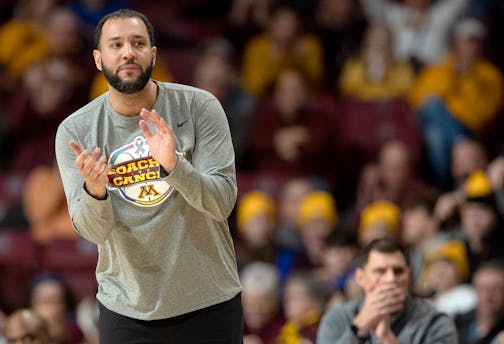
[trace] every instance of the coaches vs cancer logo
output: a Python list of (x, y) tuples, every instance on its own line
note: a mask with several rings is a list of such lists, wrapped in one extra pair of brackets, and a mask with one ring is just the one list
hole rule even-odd
[(108, 176), (109, 182), (108, 188), (111, 190), (117, 190), (124, 199), (136, 205), (143, 206), (153, 206), (159, 204), (168, 198), (173, 193), (173, 187), (165, 181), (160, 179), (160, 166), (158, 162), (150, 156), (150, 150), (146, 140), (142, 137), (136, 137), (133, 142), (123, 146), (113, 152), (109, 159), (109, 163), (113, 166)]

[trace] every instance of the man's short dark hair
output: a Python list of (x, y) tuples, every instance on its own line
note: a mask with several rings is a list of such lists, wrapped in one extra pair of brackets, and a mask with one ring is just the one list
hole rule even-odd
[(391, 238), (381, 238), (373, 240), (362, 249), (359, 258), (360, 266), (363, 267), (368, 263), (369, 256), (372, 251), (376, 251), (382, 253), (391, 253), (400, 252), (403, 256), (407, 265), (408, 263), (406, 254), (403, 247), (401, 246), (399, 242)]
[(504, 260), (500, 259), (491, 259), (481, 263), (476, 269), (474, 273), (474, 276), (480, 272), (480, 271), (487, 270), (492, 270), (500, 272), (504, 277)]
[(129, 9), (121, 9), (108, 14), (101, 19), (97, 25), (95, 31), (95, 45), (96, 49), (100, 49), (100, 40), (101, 38), (103, 25), (110, 19), (125, 18), (138, 18), (142, 20), (147, 28), (148, 34), (150, 40), (151, 46), (155, 46), (154, 31), (153, 25), (150, 22), (145, 15), (137, 11)]

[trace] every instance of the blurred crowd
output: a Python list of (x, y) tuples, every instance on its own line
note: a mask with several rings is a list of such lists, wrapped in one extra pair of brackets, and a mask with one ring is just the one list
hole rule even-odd
[(453, 317), (463, 343), (497, 343), (504, 330), (504, 255), (504, 81), (504, 2), (495, 0), (174, 0), (4, 0), (0, 2), (0, 264), (0, 330), (6, 338), (40, 338), (41, 343), (97, 343), (94, 271), (95, 248), (82, 241), (72, 227), (60, 178), (54, 160), (54, 137), (58, 124), (71, 113), (107, 90), (107, 82), (93, 65), (94, 27), (104, 14), (126, 6), (144, 13), (155, 26), (158, 57), (152, 76), (156, 80), (184, 83), (210, 91), (220, 100), (227, 114), (235, 151), (239, 193), (236, 209), (229, 220), (242, 279), (246, 344), (290, 343), (315, 343), (318, 324), (327, 307), (363, 296), (354, 279), (359, 249), (375, 238), (392, 237), (407, 249), (411, 270), (411, 293), (431, 301), (435, 307)]

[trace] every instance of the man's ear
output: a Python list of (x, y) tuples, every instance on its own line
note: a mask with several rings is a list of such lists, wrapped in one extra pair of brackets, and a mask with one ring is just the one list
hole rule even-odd
[(153, 66), (155, 66), (157, 58), (157, 47), (155, 46), (153, 46), (151, 52), (152, 50), (152, 58)]
[(98, 49), (94, 49), (93, 51), (93, 55), (95, 63), (96, 68), (100, 71), (102, 71), (101, 53)]
[(355, 272), (355, 280), (358, 285), (364, 290), (365, 290), (366, 283), (365, 276), (363, 269), (360, 267), (358, 267)]

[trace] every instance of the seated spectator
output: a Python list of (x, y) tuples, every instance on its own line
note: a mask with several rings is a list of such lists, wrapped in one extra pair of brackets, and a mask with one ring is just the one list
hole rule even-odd
[(309, 88), (317, 88), (321, 82), (322, 74), (322, 53), (321, 44), (315, 36), (302, 33), (302, 25), (300, 16), (293, 7), (285, 4), (280, 4), (273, 7), (267, 26), (266, 32), (252, 38), (244, 47), (242, 67), (244, 88), (251, 94), (255, 96), (265, 96), (270, 92), (282, 72), (289, 69), (295, 69), (305, 76)]
[[(269, 16), (269, 9), (273, 0), (258, 0), (254, 1), (242, 0), (234, 0), (229, 14), (229, 21), (233, 28), (245, 32), (252, 30), (253, 31), (262, 30), (267, 27)], [(247, 30), (250, 26), (251, 29)]]
[(499, 156), (489, 163), (487, 170), (487, 175), (490, 183), (495, 194), (498, 210), (501, 217), (503, 217), (504, 211), (504, 156)]
[(314, 186), (308, 179), (302, 178), (295, 178), (286, 181), (280, 190), (279, 201), (278, 227), (275, 234), (275, 243), (280, 250), (289, 251), (297, 253), (300, 253), (304, 251), (304, 246), (299, 232), (297, 229), (297, 219), (298, 213), (301, 203), (306, 195), (313, 190)]
[(285, 281), (292, 271), (310, 269), (314, 267), (320, 267), (322, 262), (325, 238), (333, 231), (338, 221), (338, 217), (335, 200), (329, 192), (315, 190), (306, 194), (297, 210), (296, 223), (302, 242), (303, 250), (298, 252), (290, 250), (280, 249), (277, 261), (277, 267), (279, 270), (282, 281)]
[(488, 261), (479, 266), (475, 273), (472, 281), (476, 292), (476, 307), (469, 312), (461, 314), (455, 318), (461, 344), (494, 343), (492, 340), (497, 339), (498, 333), (504, 330), (504, 265), (502, 261)]
[(344, 97), (354, 98), (365, 101), (381, 101), (396, 98), (405, 98), (408, 94), (413, 81), (414, 71), (407, 61), (403, 61), (394, 57), (392, 50), (393, 41), (392, 34), (389, 28), (386, 24), (377, 22), (372, 22), (366, 32), (359, 55), (348, 59), (343, 68), (339, 82), (339, 90)]
[(440, 187), (446, 190), (450, 188), (449, 171), (451, 149), (458, 139), (481, 136), (486, 127), (493, 121), (502, 102), (503, 79), (500, 71), (492, 64), (481, 56), (480, 50), (482, 42), (485, 36), (485, 29), (481, 23), (474, 19), (464, 19), (456, 25), (454, 35), (454, 44), (450, 54), (440, 63), (427, 68), (420, 74), (412, 89), (411, 96), (411, 103), (418, 111), (423, 132), (436, 183)]
[(451, 155), (451, 178), (454, 189), (441, 195), (436, 202), (434, 211), (434, 215), (441, 227), (446, 228), (450, 228), (454, 226), (453, 222), (456, 222), (455, 216), (457, 212), (457, 206), (462, 201), (465, 196), (464, 187), (468, 177), (474, 172), (480, 170), (486, 170), (488, 164), (487, 155), (481, 143), (473, 139), (461, 139), (454, 144)]
[(494, 191), (486, 174), (482, 171), (476, 171), (469, 176), (464, 189), (465, 194), (459, 208), (460, 222), (460, 229), (463, 239), (466, 245), (469, 263), (469, 278), (471, 278), (478, 265), (487, 260), (492, 259), (504, 259), (504, 253), (501, 248), (504, 243), (504, 234), (501, 229), (502, 223), (502, 219), (498, 211), (497, 203)]
[(34, 168), (28, 175), (25, 182), (23, 196), (23, 207), (24, 213), (29, 224), (32, 238), (39, 244), (44, 245), (54, 239), (61, 238), (77, 238), (79, 234), (74, 230), (68, 210), (67, 203), (61, 180), (60, 174), (55, 162), (51, 165), (42, 165)]
[(78, 343), (82, 338), (82, 334), (79, 329), (74, 318), (75, 304), (75, 299), (72, 291), (65, 281), (50, 273), (41, 273), (33, 278), (27, 289), (23, 306), (30, 308), (44, 318), (48, 326), (50, 341), (51, 344), (59, 344)]
[(350, 234), (345, 232), (343, 228), (338, 228), (326, 237), (322, 257), (322, 267), (316, 271), (316, 275), (330, 286), (332, 290), (331, 305), (345, 300), (345, 292), (350, 279), (353, 279), (357, 261), (357, 256), (359, 247), (355, 237)]
[(253, 111), (255, 103), (251, 97), (242, 88), (240, 84), (237, 71), (232, 63), (233, 53), (231, 43), (222, 38), (215, 38), (208, 43), (201, 53), (201, 56), (195, 67), (194, 76), (194, 86), (210, 92), (220, 101), (225, 111), (229, 124), (235, 152), (235, 160), (237, 169), (247, 168), (247, 158), (246, 154), (249, 146), (249, 136), (251, 127)]
[[(18, 1), (15, 7), (13, 18), (3, 24), (0, 28), (0, 44), (4, 47), (0, 51), (0, 67), (6, 70), (7, 74), (5, 81), (10, 81), (11, 87), (14, 80), (19, 80), (31, 63), (43, 56), (50, 50), (50, 45), (44, 31), (49, 17), (56, 0), (24, 0)], [(2, 84), (2, 88), (8, 86)]]
[(312, 275), (303, 273), (293, 275), (289, 278), (285, 287), (284, 298), (284, 310), (286, 321), (281, 330), (280, 334), (277, 338), (275, 343), (280, 344), (289, 344), (293, 343), (306, 344), (315, 344), (317, 331), (320, 323), (320, 320), (330, 296), (330, 290), (327, 284), (317, 279)]
[(50, 344), (54, 343), (50, 339), (48, 330), (48, 326), (44, 318), (32, 310), (28, 309), (19, 309), (11, 314), (5, 321), (5, 326), (3, 333), (7, 344), (23, 343), (24, 344)]
[(451, 154), (451, 163), (450, 167), (452, 180), (453, 180), (452, 187), (457, 188), (462, 187), (470, 174), (477, 170), (485, 170), (488, 164), (487, 154), (484, 147), (479, 141), (472, 139), (460, 139), (454, 145)]
[(408, 295), (409, 279), (409, 268), (404, 251), (396, 241), (388, 238), (374, 240), (363, 248), (361, 254), (360, 266), (356, 271), (356, 281), (364, 290), (365, 298), (355, 301), (350, 301), (340, 306), (330, 308), (324, 316), (318, 332), (317, 339), (317, 344), (378, 343), (408, 343), (412, 344), (429, 343), (457, 343), (457, 333), (451, 318), (435, 310), (427, 301)]
[(401, 211), (393, 202), (379, 200), (370, 204), (363, 209), (360, 215), (360, 221), (358, 229), (358, 241), (360, 246), (363, 247), (375, 239), (384, 238), (393, 238), (397, 239), (399, 236), (400, 217)]
[(356, 54), (359, 49), (363, 35), (367, 25), (366, 21), (362, 14), (356, 1), (352, 0), (323, 0), (318, 2), (315, 17), (316, 32), (323, 46), (324, 66), (324, 79), (325, 89), (332, 92), (334, 90), (335, 80), (339, 79), (341, 71), (346, 60), (350, 57)]
[(365, 13), (370, 20), (382, 21), (390, 25), (394, 38), (394, 53), (397, 58), (409, 59), (420, 69), (424, 66), (435, 62), (443, 56), (447, 49), (449, 35), (454, 24), (465, 8), (468, 0), (441, 0), (437, 1), (425, 0), (406, 0), (401, 2), (389, 0), (359, 0)]
[(406, 144), (397, 140), (391, 140), (384, 144), (380, 149), (377, 163), (366, 165), (361, 173), (357, 191), (356, 210), (360, 211), (367, 205), (374, 201), (381, 200), (387, 200), (397, 204), (401, 207), (412, 199), (423, 198), (427, 200), (434, 201), (438, 195), (438, 191), (419, 177), (415, 170), (415, 162), (411, 152)]
[(251, 131), (250, 152), (253, 172), (261, 174), (279, 176), (286, 178), (319, 176), (325, 174), (323, 163), (328, 157), (328, 152), (330, 129), (327, 124), (325, 114), (321, 112), (316, 103), (308, 96), (306, 83), (299, 71), (295, 70), (286, 70), (280, 74), (275, 89), (273, 98), (264, 100), (257, 106)]
[(459, 241), (448, 241), (438, 245), (427, 253), (425, 271), (417, 284), (420, 295), (428, 296), (437, 310), (453, 317), (459, 313), (464, 313), (472, 309), (476, 303), (476, 297), (474, 289), (471, 285), (466, 284), (469, 270), (465, 245)]
[(237, 258), (239, 266), (245, 266), (254, 261), (259, 261), (275, 263), (277, 251), (273, 241), (274, 234), (276, 227), (276, 205), (274, 199), (265, 192), (255, 190), (247, 193), (241, 197), (237, 205), (237, 226), (239, 235), (236, 244), (236, 248)]
[(284, 320), (281, 315), (280, 308), (280, 280), (274, 265), (269, 264), (262, 262), (254, 262), (243, 268), (240, 274), (240, 280), (243, 287), (242, 296), (244, 312), (244, 344), (274, 344)]
[(330, 233), (334, 230), (338, 222), (338, 216), (337, 212), (336, 201), (330, 193), (323, 191), (314, 191), (305, 196), (298, 211), (297, 221), (299, 230), (306, 250), (307, 258), (313, 266), (320, 266), (322, 262), (324, 247), (325, 249), (325, 240)]
[(13, 170), (29, 170), (37, 166), (44, 164), (50, 165), (54, 159), (54, 140), (57, 127), (64, 118), (74, 111), (77, 106), (74, 96), (77, 90), (72, 67), (66, 60), (55, 58), (48, 58), (40, 61), (36, 64), (32, 65), (23, 78), (23, 85), (19, 92), (10, 99), (8, 110), (6, 139), (3, 143), (7, 152), (8, 162), (6, 167)]
[(426, 252), (430, 250), (438, 241), (439, 226), (433, 214), (434, 203), (427, 199), (419, 197), (406, 203), (401, 212), (401, 220), (402, 226), (400, 240), (407, 250), (409, 264), (412, 278), (414, 282), (419, 278), (424, 268)]

